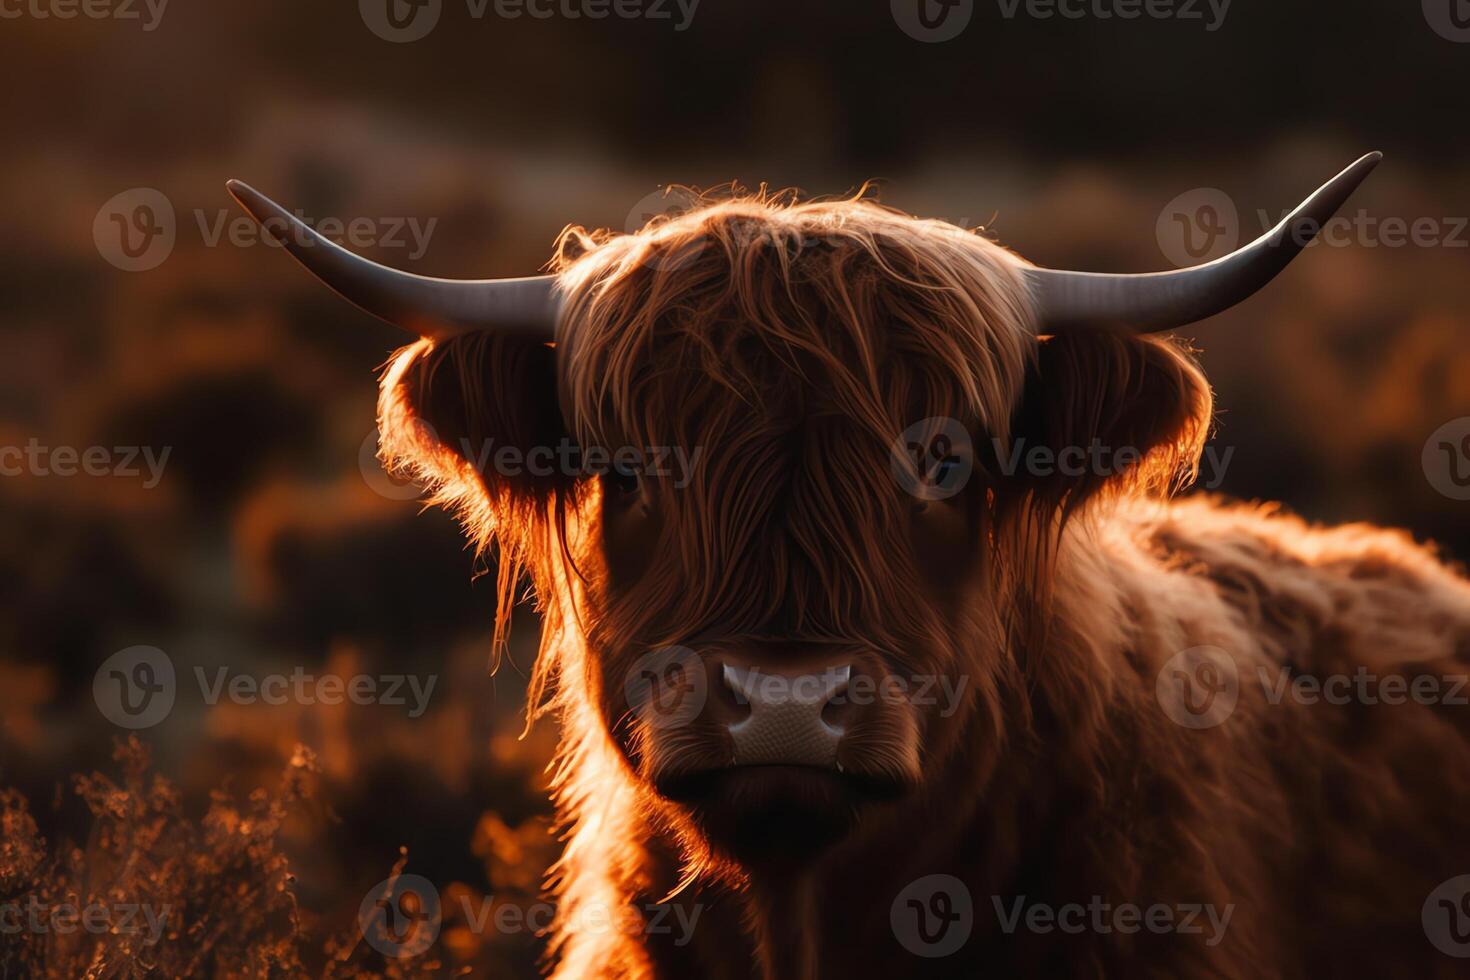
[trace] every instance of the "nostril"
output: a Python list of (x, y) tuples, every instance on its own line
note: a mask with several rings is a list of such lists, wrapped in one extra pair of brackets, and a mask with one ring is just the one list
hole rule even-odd
[(826, 701), (829, 703), (835, 699), (842, 698), (846, 693), (851, 679), (851, 665), (845, 665), (840, 667), (829, 669), (826, 673), (827, 680)]
[(847, 695), (851, 678), (851, 667), (846, 665), (839, 668), (834, 668), (827, 673), (830, 679), (827, 685), (826, 696), (821, 711), (821, 719), (826, 726), (835, 732), (844, 732), (851, 722), (855, 709)]
[(736, 710), (738, 716), (743, 717), (751, 712), (751, 689), (754, 681), (752, 671), (723, 663), (721, 673), (721, 699), (724, 704)]

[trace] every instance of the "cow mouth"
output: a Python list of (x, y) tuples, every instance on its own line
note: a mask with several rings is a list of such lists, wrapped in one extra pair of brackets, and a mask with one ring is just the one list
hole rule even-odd
[(673, 801), (693, 805), (708, 804), (725, 795), (750, 796), (772, 796), (795, 789), (795, 795), (806, 798), (823, 795), (841, 795), (849, 804), (896, 799), (905, 792), (906, 786), (899, 780), (887, 774), (858, 772), (826, 767), (792, 764), (760, 764), (732, 766), (669, 774), (655, 779), (655, 787), (660, 794)]
[(657, 791), (686, 810), (711, 844), (749, 868), (767, 864), (786, 866), (807, 862), (847, 835), (856, 824), (865, 805), (898, 798), (906, 789), (899, 781), (881, 776), (806, 765), (764, 764), (711, 769), (671, 776), (656, 783)]

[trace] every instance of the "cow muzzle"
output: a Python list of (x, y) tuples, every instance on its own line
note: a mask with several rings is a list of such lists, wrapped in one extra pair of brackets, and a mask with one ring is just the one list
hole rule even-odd
[(846, 728), (838, 719), (853, 671), (849, 664), (829, 665), (817, 671), (784, 671), (742, 666), (727, 662), (722, 664), (719, 672), (726, 692), (733, 700), (736, 714), (744, 715), (725, 724), (733, 745), (733, 766), (788, 765), (841, 769), (837, 750)]

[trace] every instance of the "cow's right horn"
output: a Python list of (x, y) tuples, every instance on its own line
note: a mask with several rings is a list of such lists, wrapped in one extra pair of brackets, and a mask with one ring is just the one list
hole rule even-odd
[(550, 341), (553, 337), (559, 301), (554, 275), (512, 279), (456, 280), (425, 277), (396, 270), (363, 258), (330, 241), (287, 210), (241, 181), (229, 180), (226, 187), (239, 204), (308, 271), (340, 295), (368, 313), (422, 337), (441, 339), (459, 334), (480, 331), (516, 334)]

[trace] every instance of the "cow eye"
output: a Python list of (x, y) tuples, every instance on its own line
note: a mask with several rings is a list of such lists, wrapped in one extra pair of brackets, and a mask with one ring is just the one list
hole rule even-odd
[(618, 496), (627, 497), (638, 494), (641, 487), (641, 478), (637, 469), (626, 462), (615, 462), (603, 476), (604, 486)]

